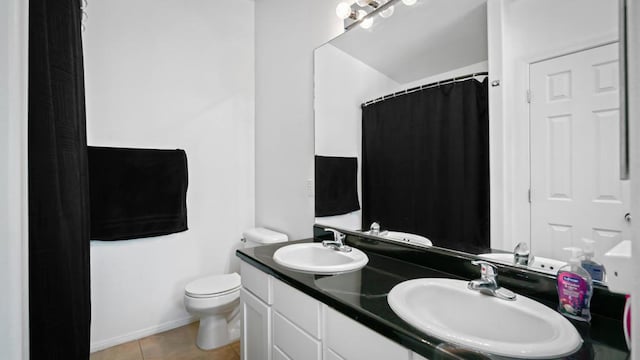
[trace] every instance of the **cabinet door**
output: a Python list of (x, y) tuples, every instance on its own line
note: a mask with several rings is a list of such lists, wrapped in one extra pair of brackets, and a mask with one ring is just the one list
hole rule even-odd
[(333, 359), (356, 360), (360, 360), (364, 359), (371, 360), (409, 360), (411, 355), (409, 350), (368, 328), (332, 309), (323, 304), (325, 311), (324, 333), (323, 337), (325, 346), (325, 357)]
[(241, 356), (242, 360), (271, 360), (271, 308), (264, 303), (245, 289), (241, 289), (240, 293), (242, 317), (241, 344)]

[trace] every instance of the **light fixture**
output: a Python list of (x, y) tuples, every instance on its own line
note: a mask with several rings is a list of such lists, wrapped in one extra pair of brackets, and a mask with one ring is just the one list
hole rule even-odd
[[(371, 27), (373, 24), (373, 17), (370, 16), (361, 21), (360, 25), (363, 29), (367, 29)], [(358, 19), (363, 19), (368, 14), (363, 10), (359, 10), (358, 13)]]
[[(394, 10), (394, 6), (387, 3), (391, 0), (348, 0), (339, 3), (336, 7), (336, 15), (345, 22), (345, 30), (355, 23), (359, 23), (362, 28), (367, 29), (373, 25), (374, 20), (373, 15), (377, 12), (379, 12), (381, 17), (387, 18), (393, 14)], [(355, 1), (354, 3), (350, 3), (347, 1)], [(379, 7), (385, 7), (382, 9)]]
[(405, 5), (410, 6), (415, 5), (417, 2), (417, 0), (402, 0), (402, 1)]
[(380, 6), (380, 3), (374, 0), (356, 0), (356, 4), (357, 4), (361, 7), (372, 6), (374, 9)]
[(355, 11), (352, 10), (351, 5), (346, 2), (341, 2), (337, 5), (336, 10), (336, 14), (339, 18), (344, 19), (350, 18), (355, 19), (356, 16)]
[(380, 12), (380, 16), (384, 18), (387, 18), (393, 15), (394, 11), (394, 6), (392, 5), (388, 7)]

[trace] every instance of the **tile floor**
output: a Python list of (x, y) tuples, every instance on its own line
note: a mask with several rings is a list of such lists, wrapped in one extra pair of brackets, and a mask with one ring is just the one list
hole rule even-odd
[(90, 360), (240, 360), (240, 343), (236, 342), (218, 349), (207, 351), (200, 350), (195, 344), (198, 327), (198, 322), (141, 339), (116, 346), (91, 354)]

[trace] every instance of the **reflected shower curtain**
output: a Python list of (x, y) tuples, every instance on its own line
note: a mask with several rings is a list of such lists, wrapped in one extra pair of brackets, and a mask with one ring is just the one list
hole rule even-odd
[(86, 136), (80, 0), (29, 0), (29, 85), (28, 104), (29, 239), (30, 359), (89, 359), (90, 326), (89, 209), (88, 174)]
[(471, 79), (465, 81), (443, 85), (392, 98), (363, 107), (362, 116), (362, 189), (363, 229), (368, 229), (371, 223), (377, 221), (385, 229), (409, 232), (425, 236), (433, 241), (434, 245), (470, 251), (489, 247), (489, 160), (488, 91), (487, 80), (481, 82)]

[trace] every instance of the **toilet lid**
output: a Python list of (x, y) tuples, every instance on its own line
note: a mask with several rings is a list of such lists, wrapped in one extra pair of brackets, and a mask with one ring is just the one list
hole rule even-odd
[(230, 273), (232, 274), (213, 275), (198, 279), (188, 283), (185, 287), (186, 294), (190, 296), (197, 297), (220, 295), (237, 290), (241, 285), (241, 278), (239, 274), (235, 273)]

